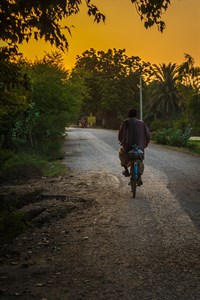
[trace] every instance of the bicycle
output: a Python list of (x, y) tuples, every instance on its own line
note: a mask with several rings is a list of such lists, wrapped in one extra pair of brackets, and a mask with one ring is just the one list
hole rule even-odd
[[(130, 181), (129, 185), (131, 186), (131, 190), (134, 198), (136, 197), (136, 187), (142, 185), (141, 176), (141, 165), (143, 168), (143, 164), (141, 164), (143, 160), (143, 152), (137, 145), (133, 145), (132, 147), (133, 149), (128, 152), (128, 154), (130, 165)], [(143, 170), (142, 171), (143, 173)]]

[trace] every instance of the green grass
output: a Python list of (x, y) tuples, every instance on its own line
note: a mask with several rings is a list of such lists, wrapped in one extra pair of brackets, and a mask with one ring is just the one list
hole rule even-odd
[(198, 139), (192, 140), (194, 139), (190, 139), (188, 142), (188, 144), (186, 148), (190, 150), (190, 152), (198, 154), (200, 154), (200, 139), (196, 140)]
[(62, 164), (63, 163), (59, 160), (53, 161), (50, 162), (39, 155), (28, 153), (16, 153), (18, 154), (14, 154), (8, 159), (0, 166), (0, 175), (5, 178), (10, 179), (26, 179), (43, 176), (48, 177), (63, 175), (65, 174), (67, 170), (66, 166)]
[(61, 161), (52, 161), (54, 162), (50, 162), (45, 165), (42, 171), (43, 175), (43, 176), (48, 177), (52, 177), (61, 175), (61, 176), (65, 174), (67, 170), (66, 166), (61, 163)]

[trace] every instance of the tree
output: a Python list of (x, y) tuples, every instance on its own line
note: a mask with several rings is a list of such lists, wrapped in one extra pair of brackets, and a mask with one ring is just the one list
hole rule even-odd
[(31, 89), (30, 79), (27, 75), (23, 68), (23, 66), (15, 62), (12, 62), (0, 60), (0, 147), (10, 147), (12, 143), (11, 142), (10, 128), (14, 125), (14, 116), (20, 111), (26, 110), (28, 106)]
[(131, 2), (135, 4), (137, 11), (140, 16), (141, 20), (144, 21), (144, 26), (147, 28), (151, 27), (155, 24), (157, 25), (158, 29), (162, 32), (164, 31), (165, 25), (164, 21), (161, 18), (163, 13), (167, 10), (169, 6), (171, 1), (169, 0), (131, 0)]
[[(44, 1), (39, 0), (31, 1), (22, 0), (20, 1), (2, 0), (0, 6), (0, 39), (8, 43), (11, 48), (17, 49), (17, 45), (22, 43), (24, 41), (29, 41), (32, 37), (36, 40), (43, 38), (60, 49), (63, 50), (68, 48), (68, 42), (65, 34), (66, 30), (70, 35), (70, 28), (66, 26), (62, 27), (59, 22), (69, 16), (79, 12), (82, 1), (80, 0), (62, 0), (56, 1), (52, 0)], [(105, 17), (99, 12), (96, 6), (91, 3), (91, 0), (86, 0), (86, 4), (88, 9), (88, 14), (93, 16), (96, 22), (104, 21)]]
[(77, 57), (77, 61), (73, 70), (72, 76), (79, 76), (84, 82), (88, 92), (86, 97), (84, 97), (82, 111), (86, 114), (91, 112), (99, 116), (100, 121), (104, 120), (104, 126), (111, 128), (115, 128), (119, 126), (119, 124), (127, 113), (128, 108), (134, 105), (139, 109), (139, 89), (138, 87), (140, 72), (146, 75), (149, 68), (149, 63), (142, 62), (140, 58), (136, 56), (128, 57), (125, 53), (125, 49), (120, 50), (114, 49), (110, 49), (106, 52), (102, 51), (95, 51), (94, 48), (86, 51), (80, 56)]
[(170, 118), (177, 113), (179, 109), (178, 104), (179, 95), (177, 87), (177, 84), (180, 80), (179, 69), (177, 65), (169, 63), (168, 65), (164, 64), (157, 65), (155, 64), (153, 65), (154, 71), (154, 80), (151, 84), (152, 93), (150, 97), (150, 105), (149, 110), (154, 112), (154, 116), (159, 116), (165, 119)]
[(184, 54), (185, 61), (180, 65), (179, 72), (181, 77), (182, 83), (182, 84), (195, 90), (200, 91), (200, 69), (199, 67), (195, 67), (195, 62), (191, 55), (187, 54)]
[(11, 114), (21, 109), (23, 110), (27, 105), (27, 99), (29, 91), (30, 84), (29, 79), (27, 75), (19, 64), (6, 61), (0, 61), (0, 116)]
[(196, 129), (196, 133), (199, 134), (200, 134), (200, 93), (194, 93), (189, 104), (189, 109), (192, 115), (192, 123), (194, 127), (194, 132)]
[[(17, 45), (20, 44), (24, 41), (28, 42), (32, 37), (36, 40), (43, 38), (63, 51), (68, 48), (68, 40), (65, 33), (71, 34), (70, 28), (67, 26), (62, 27), (61, 21), (72, 15), (79, 13), (82, 2), (82, 0), (60, 0), (56, 1), (52, 0), (45, 1), (39, 0), (32, 1), (22, 0), (19, 1), (15, 0), (1, 0), (0, 7), (0, 39), (8, 44), (9, 51), (13, 50), (17, 52)], [(161, 32), (164, 30), (165, 25), (161, 18), (164, 11), (166, 11), (170, 3), (170, 0), (130, 0), (135, 6), (140, 17), (143, 21), (146, 28), (150, 27), (156, 24)], [(95, 22), (105, 21), (105, 17), (92, 2), (92, 0), (85, 0), (87, 7), (89, 16), (93, 16)], [(7, 51), (4, 47), (5, 53)]]
[[(22, 126), (27, 137), (26, 140), (31, 146), (37, 148), (42, 145), (44, 146), (49, 143), (52, 145), (62, 137), (65, 131), (65, 127), (75, 120), (79, 111), (81, 102), (81, 95), (79, 91), (79, 86), (74, 82), (72, 83), (69, 79), (68, 72), (62, 68), (62, 59), (58, 53), (52, 53), (51, 55), (47, 54), (45, 56), (42, 60), (35, 61), (32, 65), (29, 66), (29, 73), (32, 80), (32, 91), (29, 109), (21, 116), (25, 125)], [(28, 132), (25, 132), (26, 128)]]
[[(63, 140), (63, 135), (65, 131), (65, 127), (76, 120), (78, 115), (82, 99), (81, 90), (81, 85), (75, 80), (72, 82), (69, 78), (69, 74), (62, 66), (62, 58), (59, 53), (54, 53), (50, 54), (46, 54), (42, 60), (37, 60), (33, 62), (26, 62), (22, 61), (17, 64), (11, 63), (12, 69), (9, 65), (8, 71), (14, 71), (10, 74), (5, 67), (2, 71), (7, 72), (7, 77), (2, 77), (3, 80), (1, 85), (4, 89), (0, 93), (0, 103), (5, 99), (6, 103), (0, 107), (0, 129), (0, 146), (3, 148), (18, 150), (32, 149), (34, 151), (39, 151), (43, 154), (49, 153), (54, 150), (59, 150)], [(29, 87), (27, 91), (24, 86), (27, 82), (23, 79), (25, 74), (28, 79)], [(21, 97), (25, 101), (21, 102)]]
[(185, 61), (180, 65), (179, 71), (181, 78), (181, 85), (179, 88), (181, 94), (181, 98), (183, 110), (183, 115), (184, 113), (185, 118), (190, 125), (195, 128), (196, 131), (199, 132), (199, 123), (200, 117), (199, 119), (200, 111), (200, 69), (199, 67), (195, 67), (195, 62), (193, 58), (188, 54), (185, 54), (184, 57), (185, 57)]

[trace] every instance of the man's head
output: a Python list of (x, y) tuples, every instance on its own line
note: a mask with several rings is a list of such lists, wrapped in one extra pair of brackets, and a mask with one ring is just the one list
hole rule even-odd
[(137, 115), (137, 110), (133, 108), (131, 109), (130, 109), (128, 113), (128, 117), (133, 118), (135, 117), (136, 119)]

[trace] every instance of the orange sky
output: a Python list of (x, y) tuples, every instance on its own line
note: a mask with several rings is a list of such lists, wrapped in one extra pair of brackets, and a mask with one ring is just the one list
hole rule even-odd
[[(65, 65), (67, 69), (73, 67), (76, 59), (76, 55), (80, 55), (86, 50), (92, 48), (96, 50), (102, 50), (106, 52), (109, 48), (126, 49), (127, 56), (139, 56), (142, 60), (154, 63), (182, 63), (184, 60), (184, 53), (190, 54), (195, 60), (195, 65), (200, 66), (200, 0), (171, 0), (171, 5), (165, 14), (164, 19), (166, 23), (166, 28), (163, 34), (159, 33), (156, 27), (146, 30), (144, 26), (136, 12), (135, 7), (130, 0), (92, 0), (106, 16), (106, 23), (98, 24), (94, 23), (92, 18), (87, 16), (86, 10), (84, 5), (78, 15), (69, 18), (65, 23), (69, 26), (76, 26), (71, 29), (72, 33), (72, 37), (69, 36), (69, 51), (64, 56)], [(54, 49), (48, 44), (42, 41), (36, 42), (32, 41), (31, 43), (23, 45), (20, 49), (28, 59), (32, 59), (36, 56), (41, 58), (45, 51), (50, 51)]]

